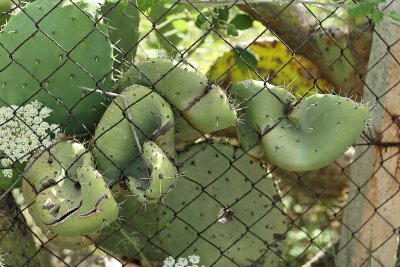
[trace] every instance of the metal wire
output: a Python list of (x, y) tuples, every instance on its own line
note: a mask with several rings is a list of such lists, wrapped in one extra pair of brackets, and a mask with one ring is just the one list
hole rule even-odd
[[(277, 8), (271, 13), (265, 12), (258, 7), (266, 1), (222, 1), (228, 13), (237, 7), (248, 12), (263, 26), (263, 30), (254, 36), (252, 40), (244, 45), (244, 49), (249, 49), (267, 35), (272, 36), (292, 55), (290, 60), (282, 63), (271, 75), (265, 76), (261, 71), (250, 64), (236, 46), (207, 14), (202, 1), (173, 1), (164, 14), (153, 21), (150, 14), (138, 8), (136, 1), (128, 0), (128, 4), (138, 10), (142, 19), (153, 26), (148, 32), (140, 32), (141, 37), (127, 50), (122, 48), (100, 29), (99, 24), (106, 14), (94, 19), (82, 10), (93, 25), (93, 29), (67, 50), (41, 27), (41, 22), (64, 1), (59, 2), (39, 20), (24, 10), (24, 3), (13, 1), (14, 6), (10, 12), (22, 12), (36, 27), (36, 31), (10, 52), (0, 41), (0, 45), (7, 53), (11, 63), (0, 68), (0, 75), (14, 64), (23, 70), (39, 85), (39, 89), (24, 101), (21, 106), (30, 102), (40, 93), (46, 93), (59, 103), (69, 113), (70, 119), (81, 124), (85, 131), (82, 135), (63, 138), (84, 143), (90, 141), (94, 148), (89, 148), (87, 153), (96, 148), (121, 174), (120, 180), (108, 185), (126, 187), (124, 173), (108, 156), (96, 147), (94, 132), (86, 127), (71, 111), (87, 97), (94, 94), (102, 95), (105, 102), (114, 104), (125, 117), (116, 123), (115, 127), (128, 120), (139, 153), (131, 163), (142, 156), (143, 150), (140, 139), (153, 140), (155, 136), (150, 136), (138, 126), (138, 118), (131, 112), (132, 107), (156, 91), (158, 85), (170, 72), (184, 64), (195, 69), (189, 59), (204, 43), (209, 36), (222, 40), (225, 47), (237, 53), (237, 60), (231, 61), (215, 82), (221, 85), (241, 60), (256, 78), (267, 83), (280, 75), (293, 63), (313, 81), (313, 86), (299, 98), (303, 99), (312, 90), (324, 93), (328, 91), (317, 84), (322, 79), (329, 79), (322, 74), (316, 75), (300, 57), (315, 59), (308, 49), (317, 38), (324, 38), (338, 53), (324, 68), (325, 73), (343, 63), (351, 69), (354, 76), (347, 89), (346, 95), (360, 94), (359, 88), (363, 87), (376, 97), (373, 107), (378, 106), (393, 119), (392, 124), (400, 128), (398, 114), (390, 114), (382, 99), (398, 87), (400, 81), (394, 84), (383, 94), (379, 95), (364, 81), (368, 73), (386, 57), (392, 57), (400, 66), (400, 61), (392, 52), (394, 45), (381, 40), (387, 48), (387, 53), (373, 66), (368, 69), (354, 63), (348, 54), (360, 48), (358, 42), (365, 39), (370, 42), (372, 34), (378, 34), (371, 20), (367, 17), (365, 23), (345, 43), (337, 33), (335, 27), (327, 26), (327, 21), (341, 12), (342, 4), (316, 3), (330, 8), (323, 19), (317, 14), (310, 1), (286, 1), (280, 5), (268, 0), (269, 7)], [(199, 132), (203, 141), (200, 149), (179, 165), (187, 164), (206, 148), (212, 148), (214, 153), (228, 162), (228, 166), (205, 185), (192, 179), (185, 173), (179, 178), (197, 185), (200, 190), (177, 211), (161, 202), (162, 209), (174, 215), (167, 224), (150, 235), (132, 222), (143, 213), (142, 207), (120, 221), (103, 240), (92, 240), (94, 245), (68, 255), (61, 249), (57, 250), (52, 241), (55, 237), (49, 239), (34, 227), (28, 211), (34, 203), (12, 204), (12, 212), (0, 211), (1, 218), (9, 217), (16, 224), (24, 228), (36, 241), (36, 251), (21, 266), (30, 266), (40, 258), (44, 257), (55, 266), (91, 266), (93, 259), (101, 260), (113, 258), (123, 267), (131, 263), (140, 264), (144, 254), (150, 249), (157, 249), (161, 252), (168, 254), (158, 239), (171, 224), (180, 224), (197, 235), (176, 257), (184, 256), (187, 249), (197, 242), (202, 242), (213, 247), (218, 255), (211, 266), (223, 259), (232, 266), (241, 266), (226, 252), (234, 249), (236, 244), (248, 234), (264, 245), (260, 259), (270, 252), (280, 259), (280, 266), (300, 266), (308, 261), (312, 256), (321, 251), (326, 259), (338, 237), (322, 246), (319, 240), (329, 232), (334, 232), (339, 236), (344, 229), (352, 232), (352, 240), (357, 240), (365, 249), (369, 248), (343, 220), (343, 214), (355, 198), (348, 198), (349, 186), (356, 187), (359, 194), (369, 201), (363, 192), (372, 176), (361, 185), (352, 179), (350, 171), (352, 167), (370, 147), (400, 147), (399, 142), (386, 142), (374, 139), (370, 129), (363, 132), (362, 141), (354, 145), (360, 152), (349, 162), (340, 161), (318, 172), (297, 173), (284, 171), (266, 161), (260, 162), (266, 170), (265, 176), (253, 181), (237, 163), (248, 156), (247, 150), (237, 154), (233, 161), (212, 141), (222, 137), (217, 134), (206, 134), (195, 128), (171, 101), (165, 100), (180, 117)], [(109, 76), (131, 67), (144, 76), (136, 64), (129, 59), (129, 54), (137, 48), (152, 35), (156, 35), (172, 49), (178, 59), (175, 66), (154, 82), (150, 77), (144, 77), (151, 86), (152, 91), (130, 105), (123, 97), (124, 105), (120, 106), (115, 99), (122, 95), (105, 91), (102, 84)], [(213, 239), (207, 238), (206, 232), (217, 224), (220, 218), (215, 217), (212, 223), (199, 230), (187, 220), (183, 214), (187, 208), (201, 198), (209, 198), (226, 210), (243, 203), (250, 194), (257, 194), (272, 204), (250, 226), (233, 213), (233, 218), (245, 231), (227, 247), (221, 248)], [(123, 59), (115, 64), (112, 70), (99, 79), (75, 60), (73, 54), (93, 33), (99, 33), (111, 43), (116, 51), (123, 51)], [(189, 7), (203, 19), (207, 27), (199, 38), (184, 49), (177, 47), (159, 27), (159, 23), (183, 4)], [(40, 33), (59, 48), (65, 59), (43, 79), (35, 76), (34, 72), (19, 62), (18, 51)], [(62, 102), (45, 84), (68, 63), (74, 65), (94, 83), (92, 88), (81, 87), (84, 96), (71, 107)], [(225, 206), (219, 197), (209, 192), (210, 188), (232, 170), (249, 183), (251, 188), (241, 193), (230, 206)], [(147, 241), (134, 254), (127, 257), (115, 255), (101, 245), (121, 231), (133, 232)], [(251, 228), (270, 215), (275, 211), (285, 214), (288, 224), (287, 231), (270, 243)], [(303, 16), (315, 23), (301, 40), (286, 36), (278, 26), (294, 8), (301, 8)], [(30, 184), (25, 175), (40, 156), (47, 153), (62, 165), (50, 148), (40, 147), (39, 151), (27, 167), (19, 172), (19, 177), (8, 190), (0, 192), (0, 203), (9, 201), (12, 190), (18, 195), (18, 183)], [(281, 194), (279, 199), (260, 190), (257, 186), (268, 176), (275, 176)], [(295, 233), (302, 236), (300, 253), (292, 254), (277, 250), (276, 246), (286, 243)], [(377, 211), (400, 192), (396, 192), (378, 206), (369, 202), (375, 209), (374, 213), (393, 227), (393, 236), (398, 229)], [(14, 231), (13, 225), (0, 225), (0, 255), (3, 240)], [(281, 199), (289, 199), (294, 202), (283, 209), (279, 205)], [(309, 232), (310, 223), (318, 224), (318, 232)], [(0, 106), (12, 107), (10, 103), (0, 97)], [(384, 266), (372, 252), (371, 256), (378, 266)], [(330, 180), (317, 180), (329, 171)], [(116, 9), (125, 0), (119, 0), (111, 7)], [(318, 221), (311, 222), (310, 217), (324, 216)], [(390, 158), (381, 160), (381, 170)], [(17, 115), (17, 108), (12, 119), (24, 120)], [(339, 251), (346, 249), (346, 244), (341, 244)], [(78, 1), (71, 3), (80, 9)], [(333, 93), (338, 94), (343, 93), (337, 88)], [(395, 182), (399, 178), (390, 173)], [(9, 16), (6, 11), (0, 18)], [(137, 204), (130, 194), (129, 199)], [(66, 176), (57, 183), (71, 177)], [(105, 266), (100, 262), (95, 262), (99, 266)], [(371, 252), (378, 251), (379, 245)], [(207, 86), (211, 88), (213, 80)], [(28, 123), (23, 123), (32, 130)], [(82, 155), (74, 161), (81, 160)], [(193, 102), (189, 109), (197, 103)], [(267, 131), (261, 135), (269, 135)], [(253, 266), (258, 266), (256, 261)]]

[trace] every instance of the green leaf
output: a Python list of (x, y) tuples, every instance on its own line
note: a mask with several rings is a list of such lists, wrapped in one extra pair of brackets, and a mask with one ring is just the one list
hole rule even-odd
[(349, 8), (348, 12), (349, 16), (354, 16), (358, 17), (361, 16), (365, 16), (371, 13), (376, 4), (368, 2), (362, 2), (350, 7)]
[(229, 23), (235, 25), (236, 29), (240, 30), (244, 30), (252, 27), (253, 22), (253, 18), (246, 14), (237, 14)]
[(139, 10), (143, 12), (148, 12), (151, 8), (153, 5), (155, 1), (156, 0), (137, 0), (137, 5)]
[(384, 15), (382, 11), (376, 7), (374, 8), (373, 9), (371, 13), (372, 19), (373, 20), (375, 24), (377, 24), (383, 19)]
[[(239, 45), (235, 46), (235, 57), (237, 64), (238, 68), (242, 70), (246, 70), (250, 67), (251, 69), (255, 70), (258, 64), (259, 60), (258, 56), (249, 48), (247, 48), (243, 46)], [(240, 53), (240, 58), (239, 56)]]
[(209, 12), (203, 12), (203, 13), (198, 15), (196, 18), (195, 25), (199, 28), (201, 28), (203, 24), (205, 24), (207, 21), (205, 17), (209, 16)]
[(396, 21), (400, 22), (400, 13), (396, 11), (392, 10), (394, 11), (391, 11), (390, 16), (390, 18)]
[(229, 24), (227, 28), (227, 34), (233, 36), (237, 36), (239, 35), (238, 31), (235, 26), (236, 25), (230, 24)]
[(219, 20), (224, 21), (228, 21), (229, 17), (229, 8), (227, 7), (222, 7), (224, 8), (220, 8), (216, 10), (216, 11), (218, 15), (219, 16), (217, 16)]

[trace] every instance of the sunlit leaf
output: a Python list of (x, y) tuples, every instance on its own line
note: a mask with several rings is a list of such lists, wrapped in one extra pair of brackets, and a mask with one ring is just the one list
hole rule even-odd
[(239, 34), (237, 28), (236, 29), (235, 25), (231, 24), (229, 24), (227, 28), (227, 34), (233, 36), (238, 36)]
[(253, 18), (246, 14), (237, 14), (229, 23), (235, 25), (236, 29), (240, 30), (244, 30), (252, 27), (253, 22)]

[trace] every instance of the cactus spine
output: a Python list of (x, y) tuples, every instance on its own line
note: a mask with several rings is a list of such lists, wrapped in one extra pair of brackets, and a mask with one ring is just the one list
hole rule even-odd
[(105, 16), (105, 20), (108, 26), (108, 28), (110, 39), (115, 45), (114, 53), (115, 57), (114, 68), (121, 69), (123, 65), (122, 62), (126, 61), (130, 62), (135, 57), (139, 35), (138, 28), (140, 19), (138, 10), (131, 2), (137, 5), (136, 1), (128, 1), (108, 0), (101, 6), (101, 13)]

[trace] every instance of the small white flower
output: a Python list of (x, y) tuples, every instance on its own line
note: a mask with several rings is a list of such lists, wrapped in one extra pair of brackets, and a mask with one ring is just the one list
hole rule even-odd
[(12, 160), (11, 160), (8, 158), (2, 158), (0, 161), (1, 165), (4, 167), (8, 167), (12, 164)]
[[(2, 166), (7, 168), (13, 163), (18, 161), (22, 163), (28, 160), (30, 156), (35, 150), (48, 148), (54, 144), (55, 138), (60, 131), (58, 125), (48, 123), (43, 120), (48, 117), (49, 117), (52, 110), (46, 107), (42, 107), (41, 103), (37, 101), (32, 102), (20, 107), (14, 105), (0, 108), (0, 155), (6, 156), (0, 162)], [(1, 172), (7, 177), (12, 177), (12, 169), (6, 169)]]
[(34, 117), (33, 122), (33, 124), (38, 124), (42, 123), (43, 119), (40, 117)]
[(3, 175), (7, 178), (12, 178), (13, 173), (12, 170), (13, 169), (3, 169), (2, 171)]
[(48, 117), (52, 111), (52, 109), (45, 107), (43, 107), (40, 112), (39, 114), (43, 119)]
[[(188, 256), (188, 258), (179, 258), (176, 260), (172, 257), (170, 256), (166, 258), (163, 262), (163, 267), (199, 267), (198, 263), (200, 262), (200, 256), (194, 255), (190, 255), (192, 256)], [(199, 266), (201, 267), (205, 267), (204, 265)], [(190, 265), (187, 264), (191, 263), (190, 264)]]
[(163, 267), (174, 267), (175, 263), (175, 259), (172, 257), (170, 256), (166, 258), (163, 262)]
[(191, 264), (198, 264), (200, 261), (200, 256), (196, 255), (190, 255), (192, 256), (188, 256), (188, 259)]
[(188, 262), (189, 261), (185, 258), (178, 258), (176, 263), (175, 266), (176, 267), (183, 267), (187, 266)]

